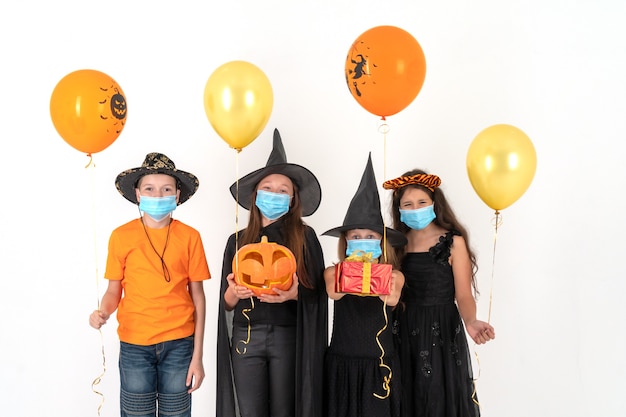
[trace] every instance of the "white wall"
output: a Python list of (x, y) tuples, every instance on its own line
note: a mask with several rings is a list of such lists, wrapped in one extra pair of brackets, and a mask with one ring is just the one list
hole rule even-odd
[[(153, 2), (57, 0), (53, 2), (24, 0), (0, 5), (1, 92), (0, 111), (4, 184), (0, 209), (0, 347), (0, 409), (5, 416), (95, 416), (100, 401), (90, 384), (102, 371), (101, 336), (86, 323), (106, 285), (103, 275), (108, 234), (116, 226), (138, 215), (135, 208), (119, 196), (112, 183), (119, 171), (139, 165), (148, 151), (166, 152), (180, 168), (198, 174), (202, 184), (196, 196), (176, 211), (176, 217), (201, 230), (213, 276), (219, 278), (223, 245), (235, 226), (235, 204), (227, 188), (237, 177), (266, 164), (274, 126), (281, 130), (289, 161), (303, 164), (317, 174), (324, 190), (321, 208), (307, 220), (320, 233), (341, 223), (371, 150), (379, 182), (418, 166), (438, 173), (457, 213), (470, 230), (481, 265), (479, 315), (486, 320), (493, 291), (491, 321), (498, 333), (495, 342), (475, 348), (480, 363), (479, 394), (484, 416), (623, 416), (626, 370), (625, 333), (621, 328), (624, 283), (623, 248), (626, 171), (623, 155), (626, 101), (626, 5), (619, 0), (573, 1), (544, 0), (418, 1), (295, 1)], [(349, 93), (343, 76), (345, 57), (352, 42), (365, 30), (387, 23), (409, 31), (423, 47), (428, 67), (425, 85), (413, 104), (389, 119), (386, 158), (377, 118), (360, 107)], [(97, 167), (86, 169), (88, 158), (65, 143), (52, 127), (48, 108), (52, 89), (65, 74), (86, 67), (110, 74), (125, 91), (129, 106), (128, 124), (115, 143), (93, 157)], [(525, 131), (536, 146), (538, 165), (533, 184), (520, 200), (504, 211), (493, 264), (493, 213), (472, 190), (465, 168), (466, 151), (478, 131), (497, 123), (510, 123)], [(205, 82), (216, 67), (238, 58), (258, 65), (272, 82), (275, 104), (266, 130), (238, 155), (216, 135), (205, 117), (202, 99)], [(209, 307), (205, 354), (207, 379), (193, 398), (195, 416), (214, 415), (216, 314), (219, 279), (205, 283)], [(105, 396), (101, 416), (118, 416), (117, 336), (114, 321), (102, 329), (107, 370), (98, 388)], [(320, 237), (328, 264), (335, 260), (336, 238)]]

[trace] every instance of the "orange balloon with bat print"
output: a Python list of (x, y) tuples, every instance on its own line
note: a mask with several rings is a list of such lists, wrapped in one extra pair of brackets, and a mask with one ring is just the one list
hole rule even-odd
[(52, 93), (50, 101), (50, 113), (53, 124), (58, 133), (69, 145), (82, 152), (89, 154), (97, 153), (107, 148), (118, 138), (126, 123), (128, 110), (125, 94), (115, 80), (103, 72), (91, 69), (84, 69), (69, 73), (58, 82)]

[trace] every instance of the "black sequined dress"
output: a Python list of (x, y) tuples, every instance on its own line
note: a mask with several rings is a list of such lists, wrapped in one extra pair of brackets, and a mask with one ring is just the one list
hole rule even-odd
[[(401, 393), (399, 359), (395, 351), (392, 330), (392, 308), (385, 306), (388, 322), (386, 326), (383, 301), (377, 296), (346, 295), (334, 303), (333, 331), (330, 345), (327, 351), (325, 360), (326, 372), (326, 385), (327, 417), (399, 417)], [(389, 391), (382, 385), (391, 374)], [(384, 351), (383, 367), (380, 366), (380, 357), (382, 353), (380, 345)], [(378, 336), (379, 346), (375, 337), (382, 328), (386, 329)]]
[(403, 259), (401, 269), (405, 276), (405, 284), (402, 294), (402, 300), (405, 305), (404, 309), (397, 308), (395, 317), (399, 335), (398, 342), (402, 367), (402, 417), (474, 417), (480, 415), (478, 400), (475, 394), (469, 349), (463, 322), (455, 302), (455, 293), (453, 271), (448, 261), (454, 236), (458, 232), (447, 232), (429, 252), (417, 253), (407, 253)]

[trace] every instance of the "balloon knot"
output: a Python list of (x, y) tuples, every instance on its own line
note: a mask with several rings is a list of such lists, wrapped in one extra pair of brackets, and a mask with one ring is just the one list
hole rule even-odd
[(91, 166), (95, 167), (95, 164), (93, 162), (93, 157), (91, 153), (88, 153), (87, 156), (89, 157), (89, 161), (85, 167), (86, 168), (90, 167)]

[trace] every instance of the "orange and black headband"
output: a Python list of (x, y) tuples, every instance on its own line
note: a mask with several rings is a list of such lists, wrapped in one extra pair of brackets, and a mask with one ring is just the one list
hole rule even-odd
[(403, 176), (390, 180), (383, 183), (383, 188), (396, 190), (405, 186), (410, 185), (420, 185), (425, 187), (434, 193), (435, 188), (439, 187), (441, 183), (440, 179), (437, 175), (431, 174), (417, 174), (415, 175), (407, 176)]

